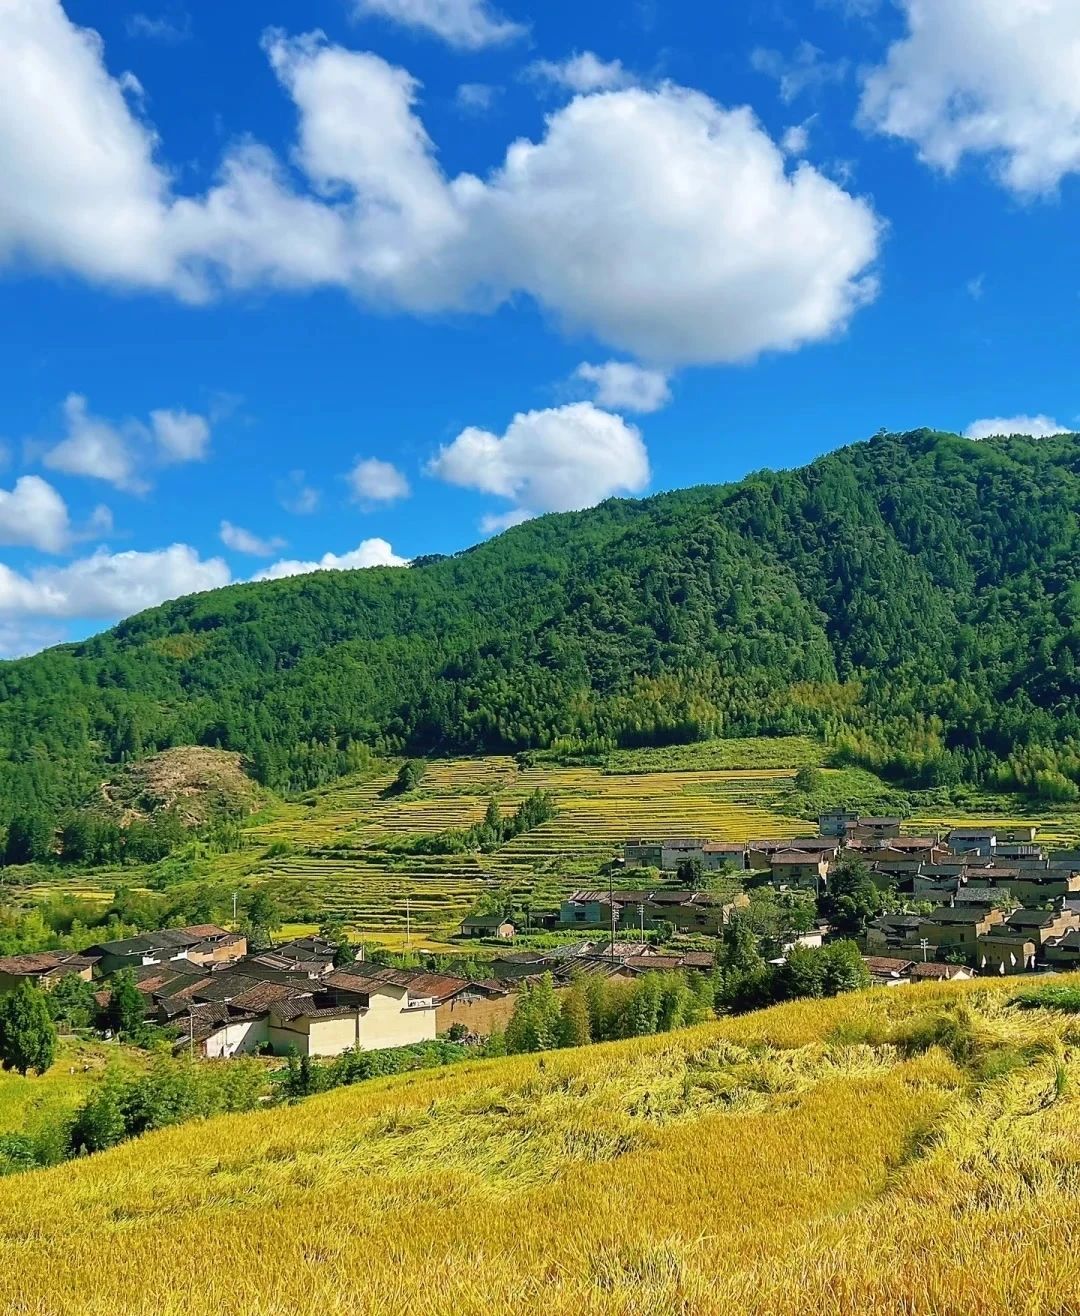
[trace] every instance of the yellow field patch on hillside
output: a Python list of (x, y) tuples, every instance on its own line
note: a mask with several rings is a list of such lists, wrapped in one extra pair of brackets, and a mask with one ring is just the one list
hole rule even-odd
[[(1003, 1008), (1011, 983), (873, 991), (832, 1001), (805, 1003), (639, 1041), (473, 1064), (363, 1084), (283, 1108), (164, 1130), (80, 1163), (0, 1181), (0, 1309), (30, 1316), (179, 1316), (196, 1309), (256, 1316), (489, 1316), (699, 1316), (783, 1316), (1040, 1315), (1075, 1310), (1080, 1290), (1071, 1244), (1080, 1197), (1080, 1106), (1072, 1085), (1080, 1074), (1070, 1017)], [(978, 1068), (996, 1055), (1023, 1063)]]

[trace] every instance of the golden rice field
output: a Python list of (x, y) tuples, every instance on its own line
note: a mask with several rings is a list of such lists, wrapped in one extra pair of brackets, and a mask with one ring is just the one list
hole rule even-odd
[(0, 1181), (0, 1310), (25, 1316), (187, 1316), (192, 1310), (266, 1316), (816, 1316), (1058, 1316), (1080, 1310), (1080, 1275), (1074, 1247), (1080, 1202), (1080, 1026), (1071, 1016), (1007, 1007), (1015, 982), (875, 990), (826, 1002), (805, 1002), (649, 1039), (418, 1073), (336, 1091), (300, 1104), (163, 1130), (84, 1161)]

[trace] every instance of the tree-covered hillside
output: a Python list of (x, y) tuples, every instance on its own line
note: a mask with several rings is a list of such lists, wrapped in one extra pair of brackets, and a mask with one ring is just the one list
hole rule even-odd
[(181, 743), (242, 750), (263, 782), (286, 791), (317, 784), (355, 765), (370, 749), (421, 753), (563, 746), (580, 749), (684, 741), (718, 735), (807, 730), (826, 735), (837, 754), (922, 783), (985, 779), (1071, 797), (1080, 781), (1080, 586), (1080, 438), (968, 441), (920, 430), (842, 449), (799, 471), (758, 473), (735, 485), (699, 488), (534, 520), (452, 558), (421, 559), (410, 568), (322, 573), (188, 597), (130, 619), (103, 635), (0, 667), (0, 821), (28, 807), (57, 809), (84, 796), (111, 764)]

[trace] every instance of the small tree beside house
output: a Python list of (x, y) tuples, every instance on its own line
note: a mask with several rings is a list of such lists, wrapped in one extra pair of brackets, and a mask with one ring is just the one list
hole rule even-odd
[(24, 981), (13, 991), (0, 998), (0, 1062), (5, 1070), (16, 1070), (25, 1077), (32, 1069), (42, 1074), (49, 1069), (55, 1059), (57, 1032), (45, 995), (28, 981)]

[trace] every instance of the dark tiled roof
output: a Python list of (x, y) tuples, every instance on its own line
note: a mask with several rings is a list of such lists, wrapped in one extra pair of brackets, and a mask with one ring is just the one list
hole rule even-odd
[(513, 925), (513, 921), (504, 915), (481, 915), (479, 916), (468, 916), (462, 920), (462, 926), (466, 926), (482, 928), (497, 928), (507, 924)]
[(902, 976), (908, 974), (914, 965), (914, 961), (896, 958), (876, 956), (864, 956), (864, 962), (872, 975), (883, 976)]
[(1030, 909), (1018, 909), (1008, 917), (1007, 922), (1010, 927), (1039, 927), (1046, 926), (1056, 921), (1060, 916), (1059, 911), (1053, 911)]
[(231, 933), (217, 925), (209, 924), (201, 925), (188, 925), (181, 930), (200, 941), (211, 939), (215, 940), (236, 935)]
[(960, 973), (971, 973), (965, 966), (950, 965), (931, 962), (915, 962), (911, 970), (911, 975), (916, 978), (937, 979), (948, 980)]
[(71, 951), (46, 951), (35, 953), (29, 953), (0, 958), (0, 973), (16, 976), (40, 975), (56, 968), (63, 964), (72, 964), (72, 971), (77, 971), (72, 961), (79, 960), (79, 968), (91, 967), (94, 961), (75, 956)]

